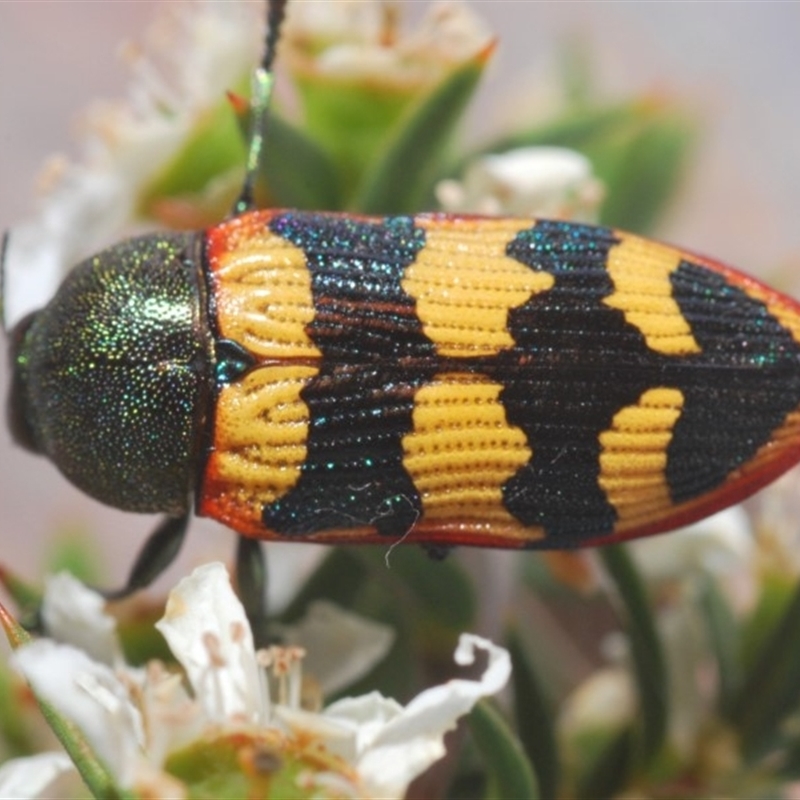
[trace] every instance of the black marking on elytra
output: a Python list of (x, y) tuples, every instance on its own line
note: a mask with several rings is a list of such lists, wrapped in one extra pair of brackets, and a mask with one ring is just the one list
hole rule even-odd
[(640, 370), (651, 365), (654, 357), (639, 330), (626, 322), (622, 312), (601, 303), (614, 289), (605, 267), (609, 251), (619, 240), (611, 230), (567, 223), (543, 221), (517, 235), (507, 248), (507, 255), (537, 271), (547, 272), (555, 278), (555, 285), (509, 313), (509, 329), (516, 345), (500, 355), (493, 379), (505, 385), (500, 395), (509, 423), (523, 429), (533, 452), (531, 460), (503, 485), (505, 507), (523, 524), (542, 526), (547, 534), (543, 546), (569, 546), (611, 531), (618, 516), (599, 485), (599, 434), (610, 427), (614, 415), (623, 407), (633, 404), (652, 383), (652, 370)]
[(679, 388), (686, 399), (670, 445), (665, 475), (673, 502), (680, 503), (713, 490), (769, 440), (789, 412), (800, 405), (800, 347), (766, 307), (713, 270), (683, 261), (671, 276), (673, 296), (703, 352), (672, 357), (650, 349), (641, 331), (626, 321), (623, 312), (604, 303), (614, 290), (606, 268), (609, 252), (621, 239), (610, 229), (560, 222), (539, 222), (510, 241), (506, 254), (532, 269), (553, 275), (554, 285), (508, 313), (508, 330), (516, 344), (493, 357), (455, 359), (437, 357), (435, 345), (423, 334), (413, 299), (402, 290), (401, 277), (424, 245), (424, 233), (406, 216), (373, 222), (322, 215), (289, 213), (274, 217), (269, 227), (304, 251), (311, 276), (315, 316), (306, 330), (323, 355), (319, 373), (301, 393), (311, 413), (307, 455), (297, 485), (284, 497), (262, 509), (264, 525), (285, 536), (300, 536), (326, 530), (371, 527), (395, 537), (404, 535), (422, 514), (420, 496), (402, 463), (402, 437), (411, 430), (414, 394), (440, 371), (466, 370), (486, 375), (504, 387), (500, 395), (509, 424), (524, 430), (533, 457), (503, 485), (503, 504), (522, 524), (543, 527), (547, 536), (530, 547), (572, 547), (612, 533), (618, 516), (599, 485), (601, 437), (621, 409), (634, 405), (647, 390), (659, 387)]
[(554, 276), (556, 285), (509, 313), (509, 329), (517, 345), (501, 354), (493, 378), (506, 386), (500, 395), (509, 423), (524, 430), (534, 455), (502, 488), (506, 508), (525, 525), (543, 525), (547, 538), (531, 547), (571, 546), (612, 532), (617, 516), (598, 483), (600, 447), (599, 435), (610, 428), (615, 413), (637, 402), (646, 390), (659, 387), (677, 388), (684, 394), (684, 405), (667, 452), (665, 479), (675, 505), (713, 490), (765, 445), (789, 412), (800, 406), (800, 346), (764, 305), (714, 271), (683, 261), (671, 275), (673, 295), (702, 351), (688, 356), (667, 356), (649, 348), (639, 329), (625, 321), (623, 313), (601, 302), (614, 290), (606, 269), (607, 252), (618, 240), (611, 230), (565, 223), (542, 222), (519, 234), (506, 250), (509, 256)]
[(403, 536), (421, 515), (421, 498), (403, 465), (402, 437), (411, 431), (414, 393), (434, 376), (436, 368), (435, 345), (423, 334), (413, 298), (406, 294), (400, 283), (404, 273), (424, 245), (424, 232), (407, 217), (390, 218), (378, 223), (323, 215), (286, 213), (271, 220), (270, 229), (304, 251), (311, 276), (315, 316), (306, 330), (323, 355), (320, 372), (300, 394), (310, 411), (308, 450), (298, 483), (288, 494), (263, 509), (264, 525), (284, 535), (303, 535), (325, 530), (372, 526), (387, 536)]
[(731, 472), (752, 458), (760, 447), (767, 443), (788, 413), (800, 406), (800, 348), (791, 335), (761, 302), (727, 281), (723, 276), (683, 260), (671, 276), (674, 297), (703, 352), (684, 358), (680, 388), (684, 393), (684, 407), (668, 449), (666, 476), (674, 502), (685, 501), (709, 491), (722, 483)]

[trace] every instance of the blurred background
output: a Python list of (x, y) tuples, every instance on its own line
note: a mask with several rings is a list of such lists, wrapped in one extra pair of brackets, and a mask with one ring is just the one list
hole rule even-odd
[[(521, 119), (548, 118), (561, 50), (566, 42), (577, 43), (589, 62), (596, 91), (609, 101), (648, 91), (678, 99), (698, 121), (700, 136), (679, 192), (658, 231), (659, 238), (708, 254), (766, 278), (781, 289), (800, 294), (800, 93), (798, 86), (800, 3), (766, 2), (541, 2), (477, 0), (468, 3), (498, 35), (499, 47), (461, 134), (476, 143)], [(37, 176), (45, 160), (54, 153), (75, 154), (76, 122), (82, 110), (95, 99), (122, 96), (128, 73), (119, 56), (121, 42), (140, 39), (159, 7), (160, 2), (32, 2), (5, 0), (0, 6), (0, 228), (7, 228), (35, 212)], [(92, 534), (108, 567), (107, 584), (117, 583), (155, 521), (103, 508), (76, 491), (46, 462), (13, 447), (3, 424), (0, 428), (0, 560), (31, 578), (40, 573), (43, 547), (55, 531), (84, 530)], [(178, 570), (213, 557), (229, 557), (234, 536), (214, 523), (195, 521)], [(0, 367), (0, 395), (5, 398), (9, 386), (5, 352)]]

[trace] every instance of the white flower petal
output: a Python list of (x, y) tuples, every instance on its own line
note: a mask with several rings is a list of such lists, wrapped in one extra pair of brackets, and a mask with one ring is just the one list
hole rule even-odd
[(472, 11), (466, 3), (444, 0), (429, 5), (417, 30), (409, 36), (407, 42), (401, 42), (400, 46), (406, 55), (427, 60), (435, 59), (447, 63), (459, 63), (473, 57), (491, 42), (491, 34), (483, 19)]
[(624, 667), (608, 667), (597, 670), (568, 696), (559, 715), (559, 729), (567, 736), (573, 737), (594, 729), (606, 730), (620, 728), (632, 720), (636, 712), (636, 702), (635, 689), (628, 669)]
[(266, 708), (266, 699), (262, 697), (252, 633), (242, 605), (232, 590), (227, 570), (221, 563), (215, 562), (198, 568), (189, 577), (182, 579), (169, 596), (164, 617), (156, 625), (167, 641), (173, 653), (184, 668), (197, 696), (211, 720), (256, 722), (263, 719)]
[(277, 704), (273, 709), (273, 722), (277, 723), (305, 740), (311, 737), (323, 742), (326, 750), (350, 763), (355, 762), (358, 752), (357, 741), (358, 727), (347, 720), (332, 717), (325, 713), (320, 714)]
[(402, 36), (398, 29), (399, 16), (387, 11), (386, 5), (372, 0), (323, 1), (290, 4), (284, 36), (291, 49), (286, 54), (289, 62), (298, 61), (307, 69), (311, 66), (315, 71), (339, 79), (394, 85), (411, 84), (432, 85), (454, 66), (474, 56), (489, 44), (491, 36), (484, 22), (463, 3), (439, 2), (431, 5), (413, 33)]
[(753, 563), (755, 544), (748, 516), (741, 506), (734, 506), (685, 528), (672, 532), (667, 536), (655, 536), (632, 542), (631, 550), (637, 563), (646, 577), (651, 580), (680, 580), (699, 573), (722, 574), (746, 567)]
[(41, 223), (32, 222), (18, 226), (9, 233), (0, 269), (3, 269), (4, 289), (2, 315), (9, 330), (26, 315), (43, 307), (51, 298), (61, 279), (63, 265), (61, 242), (49, 236)]
[[(357, 769), (362, 779), (374, 795), (402, 797), (407, 784), (445, 754), (443, 735), (455, 727), (457, 720), (469, 711), (479, 699), (497, 692), (505, 686), (511, 674), (511, 660), (507, 651), (480, 637), (462, 633), (455, 655), (456, 662), (465, 665), (473, 663), (476, 649), (488, 650), (489, 662), (480, 680), (454, 679), (443, 685), (425, 690), (383, 725), (363, 725), (359, 731), (358, 742), (361, 755), (357, 762)], [(379, 716), (391, 713), (391, 708), (378, 703)]]
[(53, 639), (64, 644), (69, 644), (83, 651), (95, 660), (108, 665), (113, 665), (121, 661), (122, 653), (116, 633), (116, 620), (104, 611), (106, 602), (101, 595), (85, 586), (69, 573), (60, 573), (47, 579), (41, 611), (46, 630)]
[(331, 41), (351, 41), (374, 42), (379, 41), (384, 27), (385, 15), (384, 7), (373, 0), (339, 0), (333, 3), (328, 0), (306, 0), (306, 2), (288, 4), (284, 32), (286, 37), (306, 41), (324, 40)]
[(404, 707), (391, 698), (386, 698), (376, 690), (365, 695), (352, 698), (343, 698), (327, 707), (321, 715), (324, 720), (333, 723), (350, 732), (349, 740), (342, 737), (336, 742), (331, 742), (331, 748), (336, 754), (354, 763), (374, 742), (388, 723), (399, 717), (403, 713)]
[(12, 654), (11, 662), (26, 678), (36, 695), (54, 706), (58, 711), (77, 725), (86, 737), (94, 751), (123, 785), (131, 785), (144, 741), (143, 727), (140, 712), (130, 701), (128, 691), (109, 667), (93, 661), (84, 653), (68, 645), (61, 645), (43, 638), (21, 647)]
[(323, 695), (328, 696), (348, 686), (367, 673), (386, 656), (395, 638), (391, 628), (342, 609), (327, 601), (319, 601), (311, 604), (305, 617), (297, 624), (285, 627), (282, 631), (287, 644), (301, 646), (306, 650), (303, 666), (304, 672), (313, 676), (320, 685)]
[(483, 697), (496, 693), (506, 685), (511, 673), (511, 661), (507, 651), (486, 639), (469, 634), (462, 634), (455, 655), (456, 664), (465, 665), (473, 664), (476, 649), (488, 650), (489, 662), (480, 680), (453, 679), (442, 685), (425, 690), (410, 702), (399, 716), (385, 726), (373, 744), (390, 744), (416, 736), (440, 736), (452, 728), (460, 717), (469, 712), (475, 703)]
[(98, 104), (86, 114), (82, 158), (76, 162), (63, 162), (47, 176), (48, 187), (37, 216), (11, 229), (4, 269), (7, 281), (3, 308), (8, 328), (28, 313), (42, 307), (50, 300), (66, 270), (134, 230), (133, 217), (144, 189), (162, 172), (187, 140), (198, 120), (224, 100), (224, 91), (235, 87), (248, 73), (261, 47), (260, 25), (253, 23), (262, 14), (259, 6), (245, 0), (206, 0), (197, 3), (165, 4), (161, 17), (153, 25), (144, 48), (127, 47), (134, 75), (126, 102)]
[(28, 798), (50, 798), (75, 796), (83, 785), (75, 767), (65, 752), (48, 752), (32, 756), (13, 759), (0, 766), (0, 798), (13, 798), (17, 800), (24, 800)]
[(446, 750), (442, 736), (417, 737), (409, 742), (383, 746), (371, 749), (359, 761), (357, 765), (358, 772), (371, 797), (390, 798), (404, 798), (409, 783), (423, 773), (431, 766), (446, 755)]
[(462, 182), (445, 180), (437, 189), (437, 197), (446, 211), (540, 217), (552, 217), (590, 222), (595, 220), (603, 194), (601, 185), (593, 175), (591, 164), (583, 155), (568, 149), (556, 147), (526, 147), (495, 155), (487, 155), (473, 161), (467, 169)]
[(268, 564), (268, 608), (275, 613), (281, 613), (296, 595), (298, 587), (303, 585), (317, 567), (329, 554), (329, 546), (309, 544), (299, 548), (293, 542), (270, 542)]

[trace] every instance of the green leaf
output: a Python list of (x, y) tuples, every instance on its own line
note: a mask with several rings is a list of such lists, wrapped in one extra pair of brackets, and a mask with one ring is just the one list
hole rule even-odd
[(468, 718), (470, 730), (485, 763), (488, 774), (488, 784), (485, 796), (489, 800), (517, 800), (522, 797), (528, 800), (537, 800), (541, 797), (532, 768), (519, 741), (501, 715), (487, 700), (483, 699), (476, 704)]
[(82, 779), (95, 798), (133, 798), (132, 793), (124, 790), (118, 785), (114, 777), (104, 764), (95, 756), (82, 732), (69, 720), (58, 712), (48, 703), (37, 697), (37, 702), (47, 723), (74, 763)]
[(796, 737), (789, 741), (781, 759), (779, 773), (783, 778), (795, 781), (800, 779), (800, 738)]
[(732, 611), (714, 579), (708, 575), (702, 586), (699, 599), (700, 607), (704, 617), (712, 652), (716, 662), (719, 687), (718, 692), (718, 706), (721, 713), (726, 716), (731, 712), (736, 694), (741, 687), (740, 646), (739, 630)]
[(575, 795), (579, 800), (600, 800), (615, 797), (626, 784), (631, 771), (635, 746), (633, 730), (628, 728), (619, 733), (610, 741), (580, 780)]
[(760, 591), (756, 608), (745, 621), (742, 630), (742, 661), (746, 670), (751, 669), (759, 657), (761, 650), (777, 628), (790, 603), (796, 589), (796, 579), (788, 574), (768, 571), (761, 578)]
[(470, 580), (456, 558), (451, 555), (440, 560), (430, 557), (423, 548), (414, 546), (401, 546), (388, 551), (384, 547), (371, 548), (362, 553), (371, 566), (375, 580), (386, 585), (394, 584), (393, 591), (395, 601), (406, 602), (414, 605), (406, 607), (406, 613), (415, 607), (415, 624), (446, 630), (457, 635), (471, 628), (474, 622), (477, 606), (474, 591)]
[[(40, 587), (26, 581), (4, 566), (0, 565), (0, 584), (5, 590), (17, 606), (19, 616), (23, 621), (23, 626), (19, 628), (20, 632), (25, 628), (35, 629), (40, 624), (39, 613), (43, 597), (43, 593)], [(16, 642), (11, 638), (11, 634), (7, 625), (17, 621), (0, 606), (3, 624), (13, 648), (23, 642)]]
[(181, 149), (163, 169), (143, 192), (140, 202), (140, 212), (146, 217), (154, 215), (154, 205), (166, 198), (177, 198), (202, 192), (214, 179), (226, 173), (233, 168), (243, 166), (246, 158), (245, 146), (240, 133), (236, 117), (228, 101), (224, 100), (208, 111), (204, 117), (195, 123), (193, 130)]
[(302, 114), (305, 132), (328, 154), (339, 175), (342, 190), (346, 196), (351, 196), (376, 157), (390, 131), (412, 102), (419, 90), (416, 86), (404, 87), (313, 74), (297, 77), (296, 84), (302, 105)]
[(601, 209), (601, 223), (640, 233), (646, 233), (650, 231), (674, 194), (684, 173), (689, 149), (695, 138), (694, 128), (682, 114), (666, 109), (643, 119), (618, 141), (607, 143), (605, 153), (599, 150), (586, 152), (593, 162), (596, 172), (606, 187), (606, 196)]
[[(457, 559), (433, 560), (420, 546), (392, 547), (362, 547), (359, 552), (370, 575), (354, 605), (356, 611), (379, 619), (395, 629), (397, 637), (394, 648), (373, 673), (372, 679), (385, 682), (376, 684), (385, 692), (399, 698), (439, 680), (443, 673), (449, 677), (452, 673), (452, 654), (460, 633), (473, 627), (476, 605), (472, 586)], [(359, 688), (368, 691), (376, 687), (363, 683)]]
[[(101, 761), (97, 759), (84, 735), (70, 720), (63, 716), (50, 704), (40, 698), (33, 692), (42, 714), (50, 728), (61, 743), (77, 768), (82, 778), (96, 798), (120, 798), (131, 796), (118, 787), (113, 776)], [(0, 623), (3, 627), (10, 645), (15, 649), (23, 646), (31, 641), (31, 636), (1, 604), (0, 607)]]
[(403, 697), (418, 688), (419, 680), (424, 674), (435, 680), (441, 670), (451, 670), (453, 649), (460, 633), (473, 627), (476, 603), (471, 583), (456, 560), (434, 561), (421, 548), (408, 546), (394, 548), (374, 546), (337, 548), (322, 563), (280, 618), (284, 623), (298, 620), (312, 600), (326, 598), (341, 606), (390, 625), (396, 632), (396, 641), (390, 653), (373, 672), (355, 687), (364, 691), (379, 688), (390, 696)]
[(555, 732), (555, 723), (552, 709), (540, 680), (517, 630), (512, 628), (508, 635), (507, 645), (512, 657), (515, 717), (520, 740), (533, 766), (542, 798), (553, 798), (557, 796), (560, 776), (560, 759)]
[(627, 624), (640, 707), (637, 742), (640, 760), (646, 765), (656, 756), (665, 739), (668, 713), (667, 676), (662, 647), (644, 585), (624, 545), (611, 545), (600, 549), (601, 557), (609, 575), (613, 579), (627, 615)]
[(582, 151), (592, 143), (616, 135), (617, 131), (631, 125), (643, 112), (643, 103), (639, 101), (629, 101), (621, 104), (607, 107), (582, 109), (569, 112), (562, 117), (540, 126), (502, 137), (470, 153), (458, 161), (450, 176), (458, 176), (470, 161), (482, 155), (502, 153), (512, 149), (536, 146), (559, 146)]
[(126, 617), (118, 622), (118, 634), (126, 663), (132, 666), (142, 666), (152, 660), (158, 660), (166, 664), (175, 664), (176, 660), (166, 641), (159, 631), (153, 626), (164, 615), (163, 605), (143, 608), (131, 617)]
[(301, 130), (273, 112), (268, 119), (264, 153), (260, 178), (264, 181), (271, 204), (276, 207), (310, 210), (343, 210), (343, 198), (339, 175), (329, 154)]
[(763, 644), (756, 660), (745, 679), (732, 711), (731, 718), (740, 733), (743, 751), (746, 757), (753, 759), (762, 756), (774, 744), (780, 723), (791, 713), (795, 712), (800, 695), (800, 649), (796, 644), (796, 636), (800, 623), (800, 585), (798, 585), (780, 621), (770, 636)]
[(489, 54), (483, 52), (455, 70), (435, 89), (412, 108), (400, 120), (369, 170), (352, 203), (352, 210), (364, 213), (412, 213), (420, 210), (422, 203), (441, 168), (440, 162), (447, 144), (459, 119), (476, 88)]
[(0, 758), (4, 757), (11, 758), (32, 754), (34, 746), (34, 742), (31, 736), (27, 722), (28, 718), (25, 712), (28, 703), (21, 699), (19, 678), (4, 663), (0, 663), (0, 707), (2, 711), (0, 715)]
[(606, 186), (606, 194), (600, 222), (643, 234), (651, 229), (673, 195), (684, 172), (688, 156), (695, 137), (694, 123), (679, 109), (662, 101), (642, 98), (609, 107), (579, 108), (548, 124), (502, 138), (462, 159), (448, 174), (452, 177), (460, 176), (471, 159), (487, 153), (500, 153), (517, 148), (544, 145), (565, 147), (579, 151), (590, 159), (596, 174)]

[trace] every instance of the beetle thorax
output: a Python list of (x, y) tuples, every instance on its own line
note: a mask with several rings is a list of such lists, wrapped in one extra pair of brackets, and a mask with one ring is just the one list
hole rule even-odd
[(46, 454), (66, 476), (82, 490), (108, 504), (131, 511), (180, 513), (188, 507), (207, 382), (209, 345), (198, 278), (196, 234), (173, 234), (137, 238), (105, 251), (74, 268), (48, 306), (22, 321), (12, 337), (14, 376), (10, 409), (15, 439), (24, 446)]

